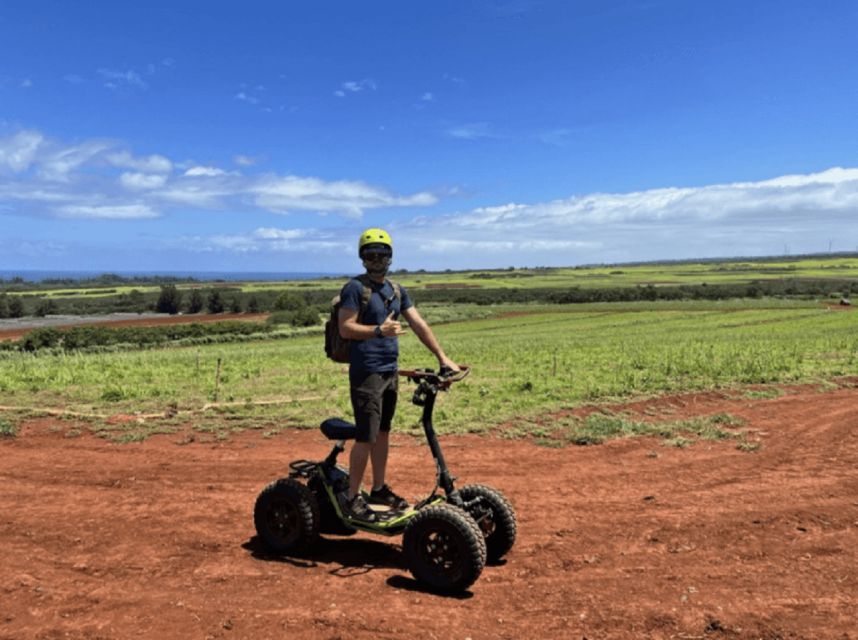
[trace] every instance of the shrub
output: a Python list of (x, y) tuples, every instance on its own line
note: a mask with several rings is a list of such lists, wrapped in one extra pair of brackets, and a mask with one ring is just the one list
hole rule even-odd
[(0, 437), (15, 437), (18, 432), (17, 426), (12, 423), (6, 419), (0, 418)]
[(22, 350), (27, 351), (35, 351), (40, 349), (58, 346), (62, 337), (62, 333), (57, 329), (50, 327), (43, 327), (31, 331), (20, 341)]
[(302, 295), (296, 292), (283, 292), (277, 299), (274, 305), (274, 309), (278, 311), (297, 311), (301, 309), (306, 308), (307, 304), (306, 298)]
[(320, 323), (320, 316), (318, 310), (314, 307), (308, 307), (306, 306), (301, 309), (290, 311), (280, 311), (273, 313), (268, 317), (267, 322), (270, 325), (275, 325), (288, 324), (295, 327), (305, 327), (314, 326)]
[(34, 315), (38, 317), (44, 317), (47, 315), (55, 314), (57, 310), (56, 304), (51, 300), (46, 298), (42, 298), (38, 303), (34, 311)]

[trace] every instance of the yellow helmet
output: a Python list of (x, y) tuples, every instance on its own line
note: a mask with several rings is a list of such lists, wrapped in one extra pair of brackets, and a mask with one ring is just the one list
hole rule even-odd
[(371, 244), (380, 244), (388, 246), (392, 253), (393, 247), (391, 236), (385, 230), (378, 228), (369, 228), (362, 232), (360, 236), (358, 245), (359, 255), (364, 247)]

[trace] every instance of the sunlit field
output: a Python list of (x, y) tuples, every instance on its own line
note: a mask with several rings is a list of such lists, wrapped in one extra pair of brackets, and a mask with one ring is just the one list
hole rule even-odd
[[(608, 403), (639, 396), (703, 389), (721, 389), (757, 384), (828, 380), (837, 376), (858, 374), (858, 314), (833, 311), (815, 303), (761, 300), (724, 302), (604, 304), (480, 309), (493, 317), (442, 323), (441, 311), (426, 310), (435, 323), (436, 332), (451, 357), (472, 366), (474, 374), (441, 399), (436, 415), (440, 432), (479, 432), (496, 429), (498, 425), (588, 403)], [(182, 412), (198, 410), (217, 399), (222, 405), (212, 415), (233, 426), (277, 429), (287, 426), (316, 427), (323, 417), (350, 414), (346, 368), (325, 359), (320, 333), (284, 339), (107, 353), (28, 354), (11, 352), (0, 355), (0, 405), (33, 409), (51, 408), (103, 415), (164, 412), (169, 406), (180, 411), (173, 423), (192, 421)], [(435, 366), (432, 356), (410, 334), (401, 339), (401, 367)], [(420, 411), (409, 403), (408, 387), (403, 382), (398, 423), (415, 429)]]

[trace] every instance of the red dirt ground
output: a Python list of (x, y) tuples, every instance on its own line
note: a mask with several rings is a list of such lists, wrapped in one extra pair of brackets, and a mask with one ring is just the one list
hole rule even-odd
[[(159, 317), (146, 317), (138, 319), (131, 319), (90, 323), (94, 326), (101, 326), (109, 328), (128, 327), (142, 327), (181, 324), (234, 321), (251, 322), (264, 322), (268, 317), (269, 313), (225, 313), (223, 314), (200, 314), (163, 316)], [(33, 327), (4, 330), (0, 330), (0, 340), (17, 340), (33, 330)], [(88, 326), (83, 324), (74, 324), (72, 325), (60, 325), (53, 328), (61, 329), (76, 326)]]
[[(297, 457), (322, 458), (329, 448), (317, 430), (287, 431), (269, 440), (250, 430), (223, 442), (189, 442), (188, 433), (156, 436), (142, 443), (119, 445), (88, 436), (63, 437), (71, 423), (42, 419), (24, 423), (21, 435), (0, 444), (0, 639), (236, 638), (481, 639), (495, 638), (856, 639), (858, 602), (858, 388), (825, 391), (797, 386), (778, 399), (735, 399), (716, 392), (629, 404), (633, 411), (667, 413), (673, 418), (726, 412), (744, 418), (763, 448), (752, 454), (735, 449), (735, 441), (699, 442), (686, 449), (669, 448), (651, 439), (627, 439), (592, 447), (544, 448), (528, 442), (473, 436), (446, 437), (441, 444), (460, 482), (484, 482), (503, 490), (516, 506), (519, 519), (519, 540), (503, 565), (488, 567), (465, 597), (444, 597), (423, 591), (404, 568), (396, 540), (359, 534), (351, 538), (325, 538), (310, 559), (268, 558), (255, 541), (251, 513), (257, 492)], [(434, 470), (429, 451), (416, 440), (395, 435), (389, 475), (397, 489), (413, 498), (428, 489)]]

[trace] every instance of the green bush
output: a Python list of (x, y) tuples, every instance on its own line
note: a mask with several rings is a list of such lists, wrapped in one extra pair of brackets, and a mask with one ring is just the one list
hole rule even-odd
[(274, 303), (274, 309), (278, 311), (298, 311), (307, 307), (307, 299), (300, 293), (287, 291), (281, 294)]
[(280, 311), (272, 313), (267, 320), (268, 325), (277, 325), (288, 324), (295, 327), (305, 327), (314, 326), (320, 324), (320, 316), (318, 308), (306, 306), (297, 310), (285, 311)]
[(269, 325), (232, 321), (234, 322), (197, 323), (150, 327), (129, 327), (111, 328), (100, 326), (82, 326), (65, 329), (41, 328), (29, 332), (24, 338), (12, 344), (18, 349), (24, 351), (35, 351), (51, 348), (67, 351), (86, 349), (116, 345), (135, 345), (139, 347), (159, 345), (193, 338), (200, 339), (214, 336), (228, 338), (269, 332), (274, 328)]
[(18, 427), (6, 419), (0, 418), (0, 437), (15, 437), (18, 432)]

